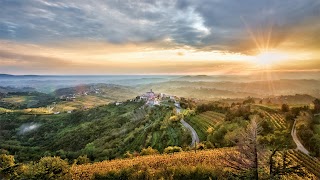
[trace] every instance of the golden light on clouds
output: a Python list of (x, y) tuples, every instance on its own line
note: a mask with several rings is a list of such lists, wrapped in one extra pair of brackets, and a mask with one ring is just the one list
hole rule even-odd
[(293, 52), (275, 49), (257, 54), (246, 54), (217, 50), (206, 51), (193, 48), (189, 46), (178, 46), (167, 41), (160, 41), (152, 43), (124, 44), (111, 44), (99, 42), (82, 42), (76, 41), (57, 44), (48, 44), (44, 45), (26, 44), (9, 41), (1, 41), (0, 51), (1, 55), (1, 67), (17, 69), (17, 73), (23, 70), (34, 72), (37, 74), (100, 74), (249, 74), (260, 69), (279, 70), (284, 70), (288, 67), (297, 67), (297, 64), (301, 64), (301, 59), (310, 59), (314, 58), (312, 53), (300, 52)]

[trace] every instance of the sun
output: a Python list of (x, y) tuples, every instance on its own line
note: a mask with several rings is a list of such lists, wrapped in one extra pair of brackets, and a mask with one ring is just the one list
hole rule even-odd
[(259, 54), (255, 56), (254, 60), (257, 65), (264, 67), (268, 67), (274, 65), (275, 63), (279, 63), (279, 62), (284, 60), (288, 57), (287, 56), (285, 53), (274, 51), (264, 51)]

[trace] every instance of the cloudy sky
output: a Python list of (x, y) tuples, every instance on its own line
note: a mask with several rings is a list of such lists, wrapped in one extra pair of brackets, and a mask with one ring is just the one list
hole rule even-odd
[(0, 73), (19, 74), (246, 74), (263, 70), (274, 71), (320, 71), (320, 0), (196, 0), (51, 0), (0, 0)]

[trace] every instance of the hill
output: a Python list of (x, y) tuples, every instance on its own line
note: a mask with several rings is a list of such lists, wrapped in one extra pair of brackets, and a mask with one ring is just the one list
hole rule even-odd
[(229, 81), (218, 82), (194, 81), (171, 81), (159, 83), (155, 83), (144, 85), (140, 85), (138, 88), (139, 92), (144, 92), (151, 88), (169, 94), (186, 97), (193, 98), (203, 99), (207, 99), (236, 98), (244, 98), (249, 96), (256, 97), (261, 97), (259, 98), (274, 96), (281, 96), (300, 94), (307, 94), (316, 97), (320, 97), (320, 80), (310, 80), (298, 79), (294, 80), (290, 79), (280, 79), (282, 80), (258, 81), (252, 81), (248, 82), (244, 81), (237, 82)]
[[(138, 156), (133, 158), (119, 159), (108, 161), (96, 162), (96, 163), (80, 165), (73, 165), (70, 170), (72, 179), (76, 180), (105, 179), (176, 179), (241, 179), (246, 177), (245, 175), (237, 174), (236, 171), (236, 167), (232, 168), (227, 165), (228, 157), (229, 154), (236, 154), (239, 152), (234, 148), (217, 148), (219, 149), (207, 150), (182, 152), (171, 154), (152, 155), (144, 156)], [(296, 179), (300, 180), (308, 178), (315, 179), (320, 176), (318, 168), (320, 166), (320, 162), (316, 161), (300, 152), (291, 150), (278, 153), (280, 155), (284, 153), (288, 153), (288, 165), (300, 165), (303, 167), (301, 173), (306, 174), (302, 176), (294, 174), (282, 174), (280, 178), (289, 179)], [(261, 179), (267, 178), (266, 174), (260, 176)], [(277, 163), (282, 164), (281, 159), (277, 159)], [(265, 164), (261, 169), (268, 168)]]
[[(141, 173), (145, 173), (145, 178), (150, 179), (170, 179), (170, 177), (174, 176), (178, 177), (177, 171), (174, 175), (174, 171), (179, 169), (184, 170), (186, 174), (181, 173), (180, 175), (186, 177), (198, 168), (199, 174), (198, 178), (204, 175), (208, 176), (215, 179), (219, 174), (214, 171), (219, 171), (223, 166), (224, 155), (227, 153), (231, 153), (235, 151), (231, 148), (224, 148), (220, 149), (200, 151), (196, 153), (192, 151), (169, 154), (142, 156), (137, 157), (128, 159), (118, 159), (109, 161), (105, 161), (91, 164), (83, 165), (76, 165), (71, 168), (72, 179), (78, 180), (87, 179), (93, 179), (95, 175), (106, 176), (112, 177), (112, 173), (116, 174), (122, 171), (124, 172), (126, 170), (133, 174), (127, 174), (133, 177), (138, 177), (144, 175)], [(131, 168), (134, 172), (130, 172)], [(117, 179), (117, 176), (113, 177)]]
[(61, 114), (43, 115), (37, 115), (27, 114), (23, 115), (16, 113), (8, 113), (0, 115), (1, 126), (0, 129), (0, 148), (9, 150), (12, 153), (17, 155), (17, 159), (21, 162), (25, 161), (36, 160), (45, 155), (55, 155), (72, 160), (81, 155), (87, 155), (90, 159), (95, 161), (107, 159), (112, 159), (116, 157), (122, 157), (126, 151), (139, 152), (142, 148), (150, 146), (157, 149), (161, 152), (168, 146), (188, 146), (190, 142), (190, 135), (183, 127), (180, 123), (168, 120), (173, 113), (173, 109), (165, 106), (150, 108), (143, 108), (144, 102), (133, 102), (127, 101), (119, 105), (112, 104), (100, 106), (84, 111), (75, 111), (70, 114), (66, 113)]

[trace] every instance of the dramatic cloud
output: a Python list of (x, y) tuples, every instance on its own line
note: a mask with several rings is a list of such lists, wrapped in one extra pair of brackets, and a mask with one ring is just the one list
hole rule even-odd
[[(296, 65), (304, 61), (319, 68), (320, 28), (320, 0), (314, 0), (227, 0), (169, 0), (165, 1), (149, 0), (59, 0), (55, 1), (47, 0), (1, 0), (0, 5), (0, 38), (1, 42), (0, 57), (0, 71), (10, 72), (10, 69), (17, 73), (26, 64), (38, 67), (38, 71), (30, 69), (30, 73), (43, 72), (49, 65), (65, 64), (71, 67), (77, 67), (87, 63), (90, 68), (102, 64), (113, 64), (114, 67), (118, 67), (117, 61), (130, 64), (143, 63), (175, 62), (179, 63), (184, 59), (188, 62), (195, 62), (202, 63), (209, 60), (214, 61), (234, 62), (239, 63), (233, 56), (243, 55), (243, 61), (268, 49), (276, 49), (284, 52), (297, 53), (297, 57), (304, 57), (299, 60), (293, 59), (294, 65), (286, 66), (281, 63), (281, 68), (300, 68)], [(164, 66), (159, 73), (169, 72), (170, 67)], [(196, 66), (206, 67), (204, 63)], [(125, 70), (119, 70), (122, 74)], [(197, 68), (199, 73), (201, 68)]]

